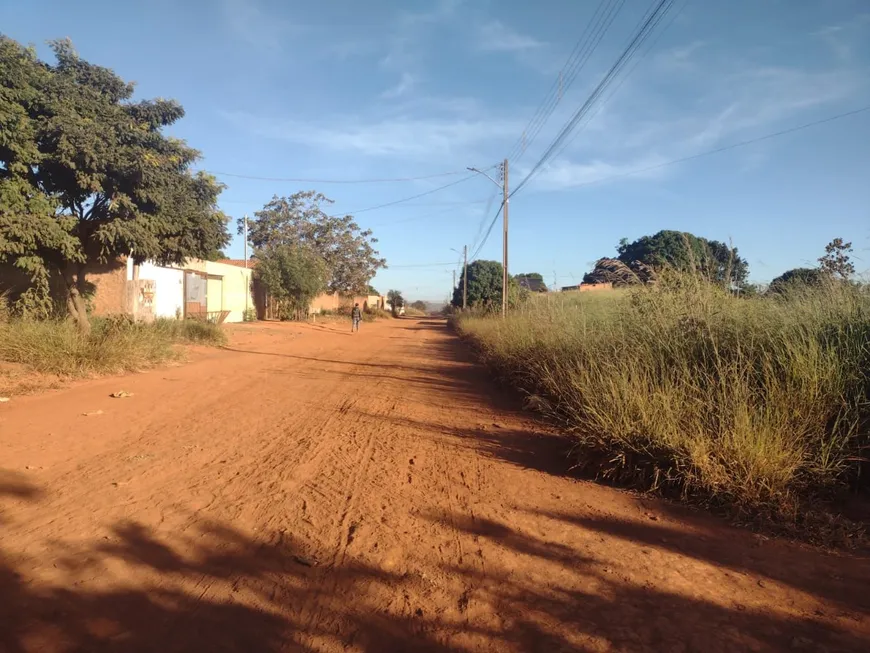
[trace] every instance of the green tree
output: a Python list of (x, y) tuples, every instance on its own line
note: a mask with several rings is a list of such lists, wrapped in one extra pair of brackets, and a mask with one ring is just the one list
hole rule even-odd
[(418, 300), (413, 302), (410, 306), (414, 309), (421, 312), (427, 312), (428, 308), (427, 303), (421, 300)]
[(201, 257), (228, 243), (227, 219), (215, 206), (222, 187), (212, 176), (189, 169), (200, 155), (181, 140), (165, 135), (162, 131), (185, 115), (181, 106), (172, 100), (132, 101), (133, 87), (109, 69), (82, 61), (68, 40), (51, 42), (56, 63), (39, 62), (34, 52), (0, 35), (0, 256), (31, 276), (35, 289), (47, 292), (49, 276), (54, 272), (63, 279), (67, 293), (67, 310), (85, 332), (89, 327), (85, 299), (88, 290), (87, 273), (91, 266), (128, 254), (138, 261), (152, 259), (160, 263), (179, 263), (189, 257)]
[(266, 290), (279, 304), (282, 319), (287, 319), (301, 312), (307, 312), (312, 302), (326, 287), (328, 276), (328, 269), (322, 258), (310, 249), (302, 246), (282, 245), (276, 247), (258, 251), (255, 274)]
[(401, 292), (397, 290), (389, 290), (387, 296), (387, 302), (390, 304), (393, 315), (398, 315), (400, 309), (404, 306), (405, 302)]
[(663, 230), (651, 236), (644, 236), (632, 242), (623, 238), (617, 247), (618, 259), (630, 267), (636, 260), (657, 270), (668, 266), (681, 271), (704, 273), (712, 280), (725, 285), (744, 285), (748, 276), (749, 270), (747, 261), (740, 257), (737, 249), (715, 240), (710, 241), (687, 232), (681, 232), (670, 230)]
[[(470, 307), (493, 309), (502, 305), (503, 268), (500, 262), (485, 260), (477, 260), (469, 264), (467, 269), (468, 285), (467, 302)], [(515, 278), (511, 277), (508, 292), (510, 305), (514, 305), (524, 300), (528, 295), (528, 291), (520, 287)], [(452, 301), (453, 306), (461, 308), (463, 301), (464, 278), (460, 277), (459, 284), (454, 290)]]
[[(330, 216), (322, 208), (322, 204), (331, 204), (332, 200), (314, 191), (303, 191), (287, 197), (275, 197), (248, 222), (249, 241), (258, 249), (288, 245), (300, 245), (309, 247), (325, 261), (329, 270), (328, 291), (360, 295), (365, 292), (378, 269), (386, 267), (386, 262), (372, 246), (378, 242), (370, 230), (362, 230), (351, 216)], [(239, 223), (239, 233), (243, 232), (243, 225)]]
[(379, 296), (380, 294), (373, 286), (369, 284), (366, 291), (367, 295), (373, 296), (375, 295)]
[(849, 255), (853, 250), (851, 242), (844, 242), (842, 238), (835, 238), (825, 246), (825, 255), (818, 259), (822, 270), (836, 278), (847, 280), (855, 273), (855, 267)]
[(791, 288), (795, 288), (803, 286), (812, 286), (822, 284), (829, 275), (824, 271), (818, 268), (795, 268), (785, 272), (771, 281), (769, 288), (770, 292), (777, 293), (786, 291)]

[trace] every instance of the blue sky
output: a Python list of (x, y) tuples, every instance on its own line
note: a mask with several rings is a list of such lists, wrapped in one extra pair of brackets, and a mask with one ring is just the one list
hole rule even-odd
[[(202, 169), (255, 177), (340, 179), (416, 177), (491, 165), (508, 155), (546, 95), (598, 5), (598, 0), (546, 0), (534, 2), (482, 0), (283, 2), (279, 0), (156, 0), (123, 3), (100, 0), (0, 0), (0, 30), (21, 42), (35, 44), (46, 57), (45, 40), (70, 36), (82, 56), (137, 82), (138, 97), (172, 97), (183, 103), (187, 115), (172, 131), (203, 152)], [(668, 227), (734, 243), (750, 263), (752, 280), (766, 281), (790, 267), (812, 264), (832, 237), (853, 240), (859, 270), (870, 269), (870, 112), (679, 164), (661, 164), (870, 105), (870, 4), (865, 0), (687, 0), (679, 0), (636, 64), (580, 127), (565, 150), (511, 200), (510, 271), (538, 271), (563, 286), (578, 281), (598, 257), (612, 255), (620, 237), (636, 238)], [(496, 186), (479, 176), (411, 202), (357, 214), (360, 225), (373, 228), (391, 268), (374, 280), (377, 289), (401, 288), (409, 299), (447, 297), (457, 256), (451, 249), (475, 244), (497, 210)], [(317, 185), (218, 176), (228, 185), (220, 205), (232, 217), (255, 212), (271, 197), (313, 187), (335, 200), (334, 213), (351, 212), (414, 195), (463, 178), (459, 175), (399, 183)], [(651, 0), (626, 0), (607, 33), (538, 135), (511, 164), (511, 181), (519, 182), (617, 57)], [(501, 259), (500, 226), (481, 249), (482, 258)], [(228, 252), (240, 258), (243, 243), (237, 238)]]

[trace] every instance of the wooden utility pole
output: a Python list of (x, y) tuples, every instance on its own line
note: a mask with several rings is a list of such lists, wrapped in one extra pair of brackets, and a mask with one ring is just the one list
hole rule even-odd
[(468, 283), (467, 272), (468, 268), (467, 255), (467, 245), (465, 245), (463, 250), (464, 254), (463, 284), (463, 303), (462, 305), (464, 311), (467, 307), (467, 287)]
[(506, 158), (503, 163), (503, 278), (502, 301), (502, 318), (506, 317), (508, 301), (508, 282), (509, 278), (508, 267), (508, 231), (509, 209), (509, 174), (508, 159)]

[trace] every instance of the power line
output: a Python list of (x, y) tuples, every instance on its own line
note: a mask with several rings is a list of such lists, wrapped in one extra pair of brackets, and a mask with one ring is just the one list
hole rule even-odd
[(248, 175), (208, 170), (202, 170), (212, 175), (251, 180), (282, 182), (310, 183), (327, 184), (348, 184), (381, 183), (403, 182), (424, 180), (457, 175), (464, 174), (467, 170), (460, 170), (413, 177), (389, 178), (354, 179), (331, 179), (297, 178), (265, 177)]
[[(476, 174), (472, 174), (434, 189), (408, 197), (378, 205), (345, 212), (346, 215), (354, 215), (388, 207), (423, 197), (440, 191), (464, 182), (476, 177)], [(339, 216), (330, 216), (333, 217), (341, 217)]]
[(499, 208), (489, 226), (484, 237), (470, 258), (473, 260), (475, 260), (485, 245), (504, 207), (503, 201), (499, 207)]
[[(559, 157), (569, 145), (571, 141), (577, 137), (595, 117), (619, 91), (626, 81), (633, 73), (644, 58), (655, 46), (662, 36), (670, 27), (684, 10), (690, 0), (684, 0), (682, 4), (672, 16), (667, 25), (657, 35), (650, 45), (643, 53), (640, 57), (636, 58), (626, 74), (622, 75), (615, 87), (602, 101), (593, 108), (591, 113), (586, 121), (579, 127), (578, 132), (572, 135), (551, 158), (551, 160)], [(669, 9), (653, 24), (653, 30), (660, 23)]]
[(544, 153), (526, 176), (511, 193), (511, 195), (518, 193), (552, 156), (555, 151), (564, 143), (579, 122), (600, 97), (627, 64), (634, 56), (666, 13), (672, 8), (675, 0), (659, 0), (642, 20), (641, 24), (623, 51), (587, 99), (562, 128)]
[(553, 84), (524, 131), (512, 148), (507, 158), (512, 160), (519, 155), (519, 159), (532, 144), (568, 89), (584, 67), (623, 7), (625, 0), (601, 0), (597, 8)]
[(870, 105), (807, 123), (761, 136), (694, 154), (645, 167), (617, 174), (578, 184), (572, 187), (580, 187), (593, 185), (616, 179), (643, 173), (669, 166), (735, 149), (796, 132), (813, 127), (870, 111)]
[(403, 269), (408, 268), (424, 268), (435, 267), (452, 266), (454, 262), (450, 262), (446, 263), (441, 263), (419, 264), (390, 265), (388, 265), (386, 269), (394, 269), (399, 268)]
[[(450, 213), (457, 211), (457, 206), (443, 210), (429, 213), (417, 216), (377, 223), (369, 225), (373, 227), (394, 225), (422, 220), (439, 215)], [(466, 202), (460, 204), (467, 205), (478, 204), (488, 201), (486, 200), (477, 200)]]

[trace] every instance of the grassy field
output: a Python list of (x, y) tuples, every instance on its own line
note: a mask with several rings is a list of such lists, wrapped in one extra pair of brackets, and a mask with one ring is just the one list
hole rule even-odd
[(179, 357), (179, 351), (175, 345), (182, 343), (223, 344), (225, 339), (223, 332), (217, 326), (201, 322), (168, 320), (158, 320), (151, 324), (133, 323), (126, 318), (93, 318), (91, 334), (85, 336), (69, 321), (0, 320), (0, 361), (21, 364), (38, 372), (63, 377), (83, 376), (140, 370)]
[(474, 342), (482, 357), (505, 379), (528, 394), (530, 405), (561, 421), (578, 443), (577, 464), (618, 483), (679, 494), (684, 498), (716, 504), (743, 518), (771, 518), (779, 523), (797, 525), (822, 517), (806, 509), (812, 499), (829, 498), (847, 489), (867, 485), (870, 408), (870, 295), (866, 289), (839, 285), (764, 298), (736, 298), (696, 278), (679, 277), (640, 291), (539, 296), (503, 321), (492, 317), (461, 317), (457, 328)]

